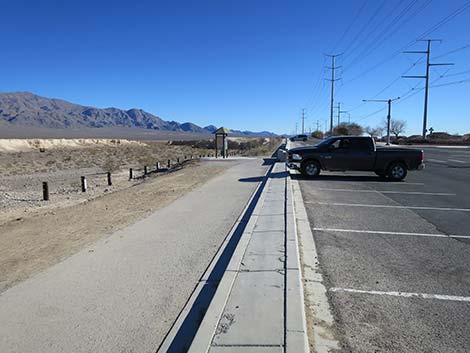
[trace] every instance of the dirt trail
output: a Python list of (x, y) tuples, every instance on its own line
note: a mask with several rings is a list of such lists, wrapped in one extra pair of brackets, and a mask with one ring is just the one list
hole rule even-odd
[(231, 164), (221, 165), (200, 164), (195, 161), (188, 166), (176, 172), (149, 179), (143, 183), (80, 203), (64, 207), (49, 209), (38, 209), (17, 220), (9, 221), (0, 225), (0, 293), (20, 281), (64, 259), (89, 244), (104, 236), (133, 223), (169, 203), (227, 169)]

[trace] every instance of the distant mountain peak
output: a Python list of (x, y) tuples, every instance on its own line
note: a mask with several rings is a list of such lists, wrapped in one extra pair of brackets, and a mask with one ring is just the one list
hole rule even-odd
[[(187, 122), (182, 124), (175, 121), (166, 121), (157, 116), (138, 108), (124, 110), (113, 107), (103, 109), (89, 106), (85, 106), (54, 98), (46, 98), (30, 92), (6, 92), (0, 94), (0, 123), (22, 126), (39, 127), (58, 129), (65, 128), (89, 128), (122, 127), (139, 128), (166, 131), (211, 134), (218, 128), (214, 125), (210, 125), (203, 128), (191, 122)], [(256, 136), (259, 134), (246, 131), (239, 133), (245, 136)], [(258, 136), (274, 135), (264, 132)]]

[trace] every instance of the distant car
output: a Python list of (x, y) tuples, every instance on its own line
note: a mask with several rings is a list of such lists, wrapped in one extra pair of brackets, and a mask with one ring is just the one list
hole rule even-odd
[(307, 141), (308, 138), (307, 135), (301, 134), (299, 135), (297, 135), (290, 138), (291, 143), (292, 142), (297, 141)]
[(290, 168), (298, 168), (305, 177), (315, 177), (319, 175), (321, 170), (340, 171), (354, 170), (357, 171), (372, 171), (382, 177), (387, 177), (392, 180), (401, 180), (406, 177), (408, 170), (420, 170), (424, 168), (424, 154), (422, 150), (405, 148), (385, 147), (377, 147), (374, 140), (370, 137), (356, 136), (335, 136), (324, 140), (315, 146), (309, 146), (293, 148), (288, 151), (287, 162)]

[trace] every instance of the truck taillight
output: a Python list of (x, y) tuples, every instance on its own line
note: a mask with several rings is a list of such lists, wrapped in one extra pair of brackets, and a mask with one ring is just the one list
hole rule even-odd
[(425, 151), (421, 150), (421, 162), (425, 161), (424, 160), (424, 152)]

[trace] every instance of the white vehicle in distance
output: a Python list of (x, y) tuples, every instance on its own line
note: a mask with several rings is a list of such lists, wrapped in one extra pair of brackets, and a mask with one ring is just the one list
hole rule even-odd
[(300, 135), (296, 135), (290, 138), (291, 143), (292, 142), (297, 141), (307, 141), (308, 138), (307, 135), (303, 134), (298, 134)]

